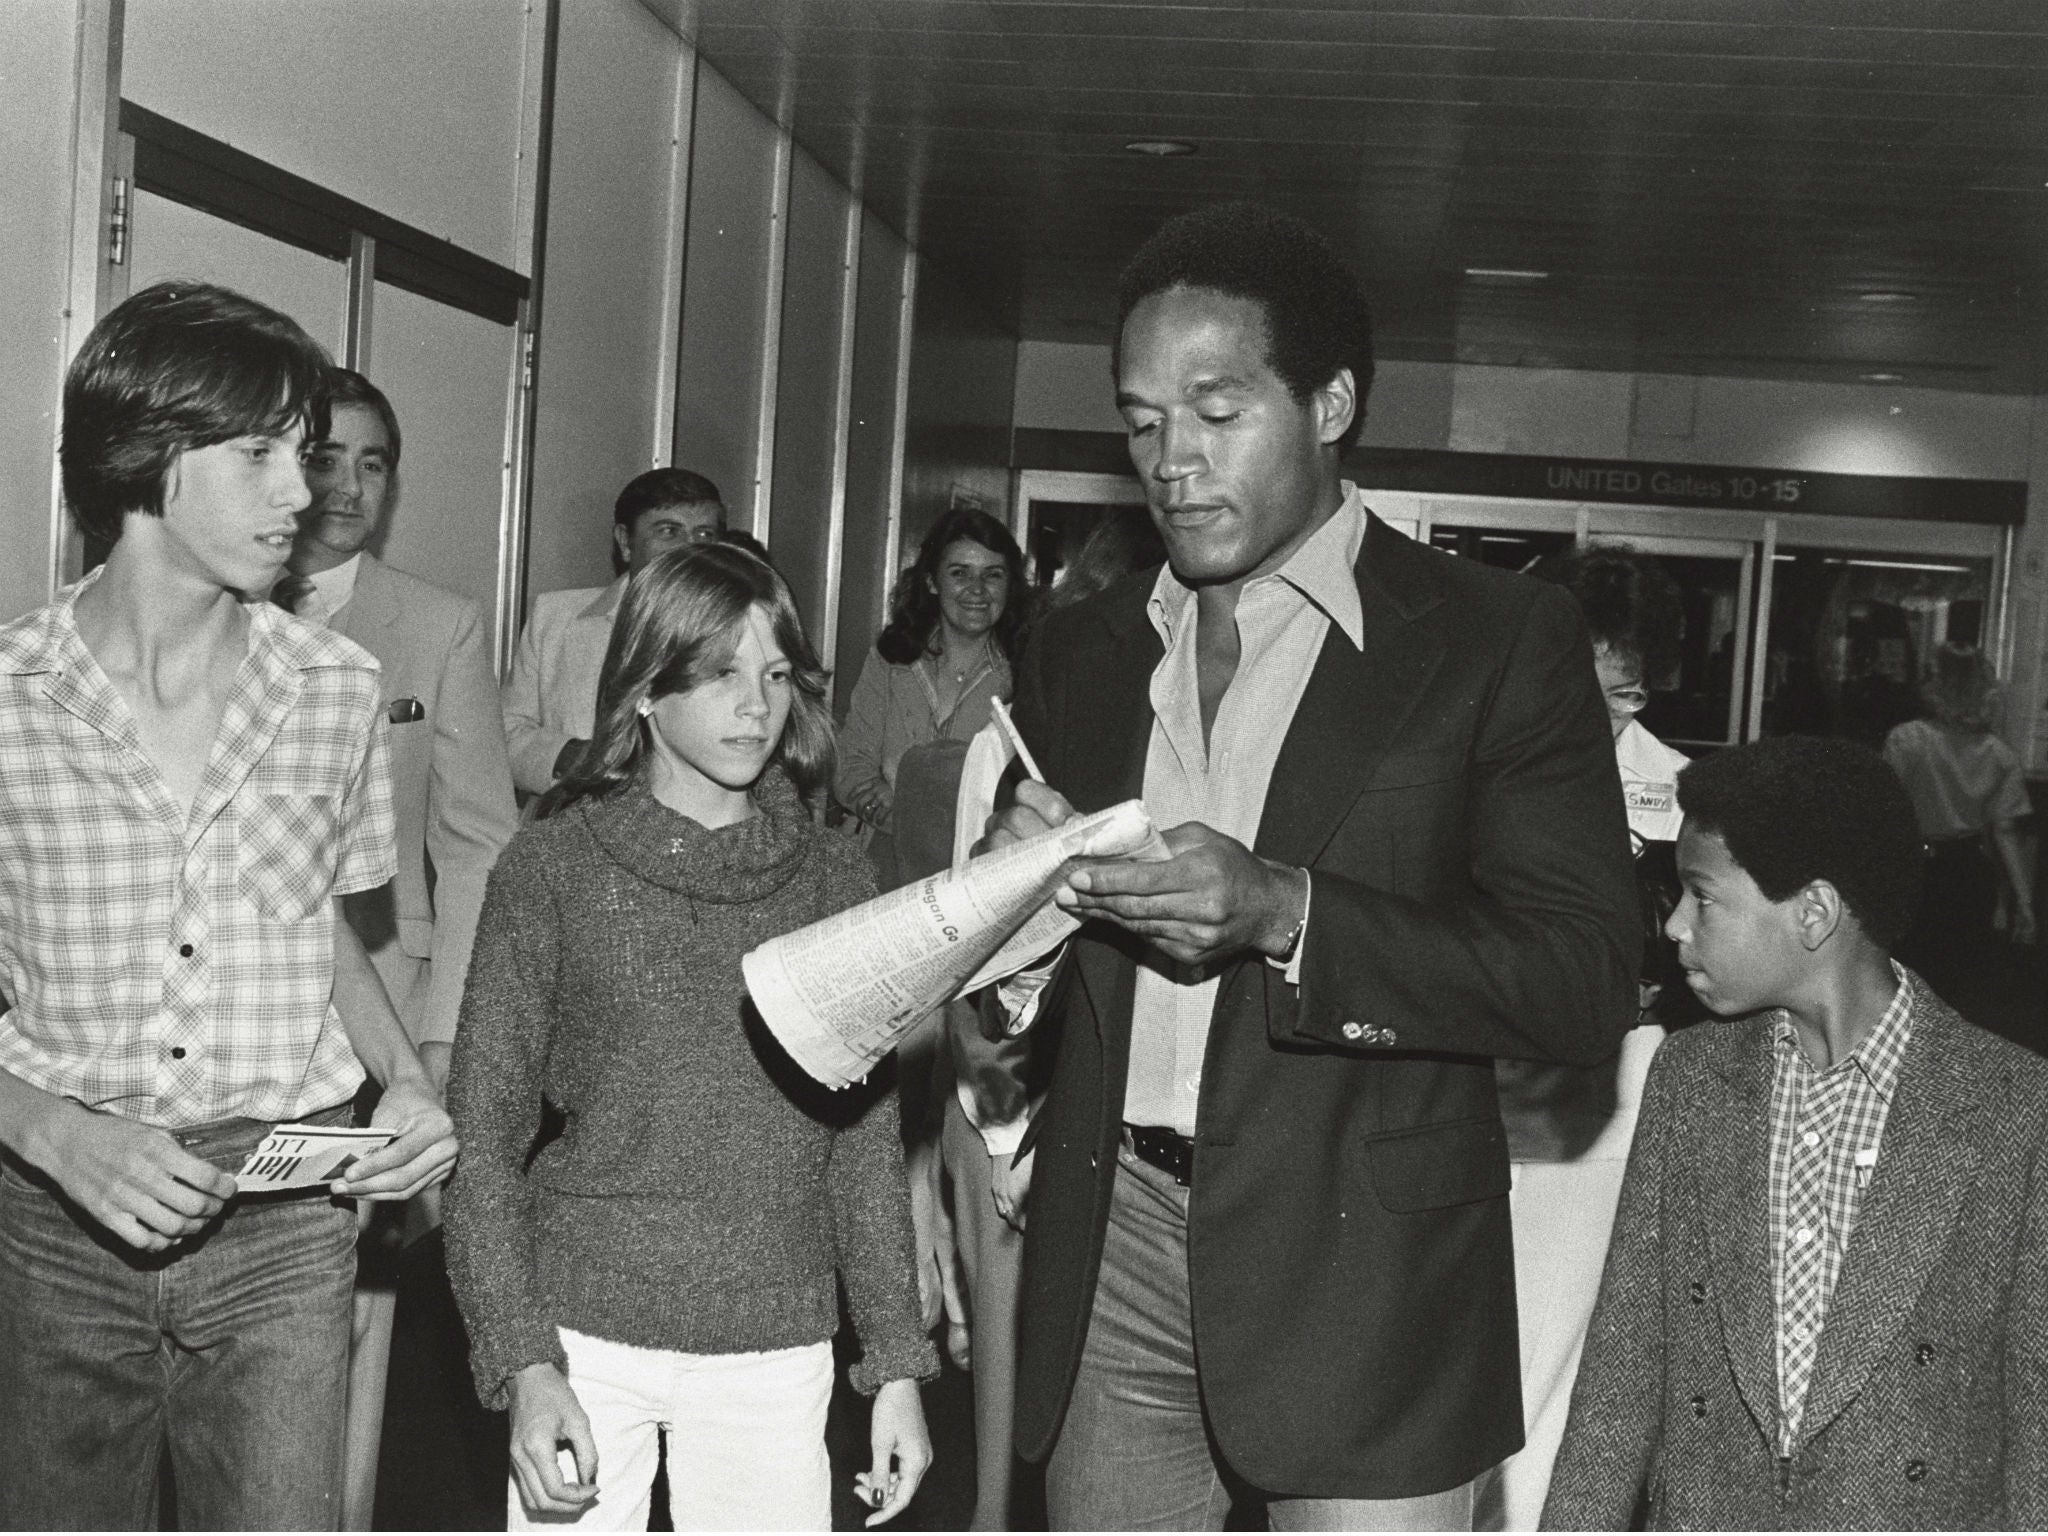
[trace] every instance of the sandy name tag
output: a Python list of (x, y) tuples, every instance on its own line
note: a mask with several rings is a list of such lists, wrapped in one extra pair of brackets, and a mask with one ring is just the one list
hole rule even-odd
[(356, 1128), (284, 1123), (273, 1128), (249, 1156), (236, 1175), (239, 1192), (247, 1194), (324, 1185), (343, 1175), (356, 1160), (396, 1140), (397, 1130), (386, 1128)]
[(1624, 784), (1627, 809), (1632, 812), (1647, 813), (1668, 813), (1676, 809), (1675, 785), (1671, 783), (1658, 783), (1625, 779)]

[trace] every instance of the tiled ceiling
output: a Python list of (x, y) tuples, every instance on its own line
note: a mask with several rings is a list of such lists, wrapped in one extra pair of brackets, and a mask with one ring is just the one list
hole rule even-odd
[[(1210, 199), (1255, 195), (1309, 217), (1351, 253), (1373, 298), (1385, 356), (1519, 365), (1841, 379), (1893, 374), (1925, 387), (2048, 393), (2048, 0), (1353, 0), (1323, 3), (1108, 0), (652, 0), (733, 83), (922, 248), (967, 279), (1003, 321), (1028, 339), (1106, 341), (1117, 268), (1164, 216)], [(1155, 160), (1125, 151), (1128, 140), (1191, 141), (1195, 155)], [(1473, 275), (1473, 268), (1548, 274), (1536, 279)]]

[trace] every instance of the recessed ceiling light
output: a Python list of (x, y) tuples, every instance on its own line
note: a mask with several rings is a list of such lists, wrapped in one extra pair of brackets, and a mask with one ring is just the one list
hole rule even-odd
[(1183, 157), (1197, 153), (1196, 145), (1186, 141), (1167, 139), (1139, 139), (1128, 142), (1123, 146), (1126, 152), (1158, 158)]
[(1903, 382), (1904, 376), (1900, 373), (1892, 371), (1867, 371), (1858, 375), (1864, 382), (1889, 384)]
[(1910, 291), (1894, 289), (1860, 291), (1856, 298), (1862, 303), (1891, 305), (1911, 303), (1917, 300), (1920, 295)]
[(1482, 267), (1468, 267), (1463, 270), (1466, 277), (1486, 281), (1513, 282), (1530, 282), (1547, 280), (1551, 275), (1548, 271), (1529, 269)]

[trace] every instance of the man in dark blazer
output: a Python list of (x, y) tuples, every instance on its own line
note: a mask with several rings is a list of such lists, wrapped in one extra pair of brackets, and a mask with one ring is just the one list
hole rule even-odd
[(1852, 743), (1787, 737), (1731, 749), (1680, 774), (1682, 899), (1668, 926), (1701, 1001), (1730, 1018), (1674, 1034), (1652, 1065), (1602, 1284), (1543, 1516), (1544, 1528), (1616, 1530), (1645, 1515), (1651, 1528), (2039, 1530), (2048, 1524), (2048, 1062), (1963, 1020), (1887, 951), (1911, 917), (1922, 857), (1910, 800), (1882, 759)]
[[(328, 436), (307, 449), (306, 476), (313, 500), (302, 516), (285, 594), (298, 614), (324, 623), (368, 650), (379, 662), (391, 768), (398, 873), (388, 885), (347, 899), (344, 908), (436, 1084), (445, 1080), (488, 871), (519, 825), (505, 737), (483, 618), (474, 601), (385, 564), (368, 549), (395, 503), (402, 442), (397, 415), (382, 392), (360, 373), (337, 369)], [(395, 1305), (394, 1277), (380, 1247), (365, 1248), (352, 1352), (342, 1520), (344, 1529), (371, 1529)], [(410, 1229), (414, 1237), (438, 1222), (438, 1198), (415, 1202)], [(412, 1267), (438, 1272), (437, 1239), (412, 1253)], [(402, 1391), (410, 1413), (422, 1389)], [(414, 1356), (401, 1362), (400, 1373), (421, 1367)], [(465, 1388), (458, 1400), (473, 1413)]]
[(1438, 1528), (1470, 1522), (1470, 1479), (1521, 1444), (1508, 1168), (1490, 1057), (1593, 1062), (1614, 1052), (1633, 1011), (1637, 921), (1622, 799), (1582, 621), (1559, 590), (1424, 549), (1374, 519), (1339, 473), (1371, 380), (1370, 323), (1353, 277), (1318, 234), (1268, 209), (1236, 204), (1175, 219), (1136, 256), (1124, 279), (1115, 378), (1132, 454), (1170, 562), (1048, 619), (1024, 659), (1015, 715), (1051, 786), (1027, 783), (991, 832), (999, 842), (1142, 793), (1175, 856), (1169, 862), (1096, 864), (1075, 874), (1061, 898), (1087, 921), (1039, 992), (1029, 976), (1004, 987), (1014, 1028), (1043, 1016), (1060, 1031), (1052, 1087), (1035, 1129), (1022, 1315), (1018, 1448), (1048, 1466), (1048, 1503), (1056, 1528), (1218, 1528), (1235, 1496), (1260, 1495), (1276, 1528)]

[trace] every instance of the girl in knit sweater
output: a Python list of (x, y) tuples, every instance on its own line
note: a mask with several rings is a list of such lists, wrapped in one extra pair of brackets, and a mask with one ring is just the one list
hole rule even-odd
[[(511, 1409), (510, 1527), (646, 1528), (660, 1427), (669, 1430), (671, 1509), (676, 1529), (830, 1528), (824, 1429), (841, 1281), (862, 1347), (853, 1385), (874, 1394), (872, 1473), (884, 1521), (906, 1506), (931, 1456), (917, 1388), (937, 1364), (921, 1328), (894, 1091), (825, 1092), (789, 1063), (747, 1001), (739, 961), (757, 944), (866, 898), (873, 886), (859, 847), (813, 823), (803, 801), (829, 778), (832, 744), (823, 673), (780, 577), (761, 559), (729, 545), (699, 545), (661, 557), (631, 581), (599, 684), (595, 739), (493, 870), (476, 941), (447, 1098), (466, 1150), (446, 1211), (449, 1263), (484, 1401)], [(562, 1133), (534, 1151), (545, 1102), (560, 1112)]]

